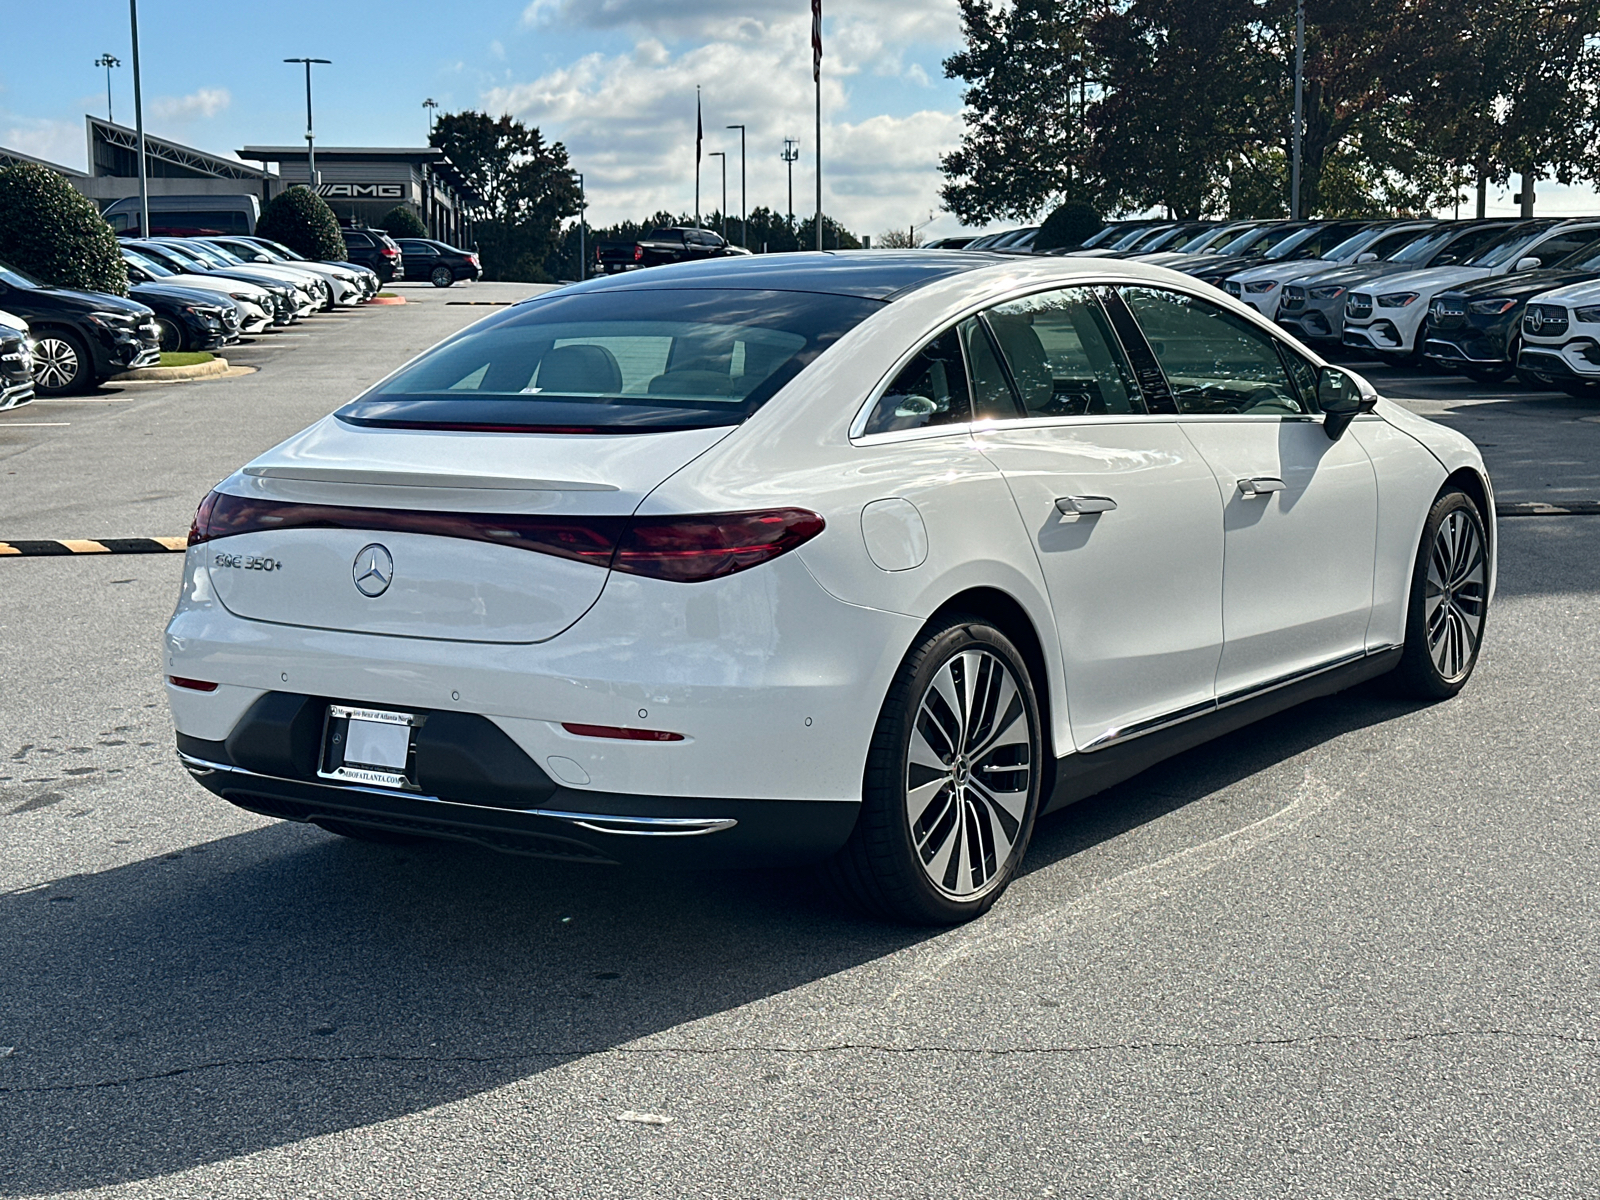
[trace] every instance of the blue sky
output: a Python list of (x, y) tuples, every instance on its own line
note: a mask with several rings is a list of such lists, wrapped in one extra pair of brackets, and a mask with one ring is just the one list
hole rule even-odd
[[(807, 212), (814, 185), (808, 0), (685, 0), (475, 0), (467, 4), (397, 0), (383, 5), (285, 2), (205, 5), (145, 0), (140, 7), (146, 129), (215, 152), (300, 141), (304, 133), (303, 69), (280, 62), (291, 55), (331, 58), (315, 77), (317, 139), (325, 145), (403, 145), (425, 141), (424, 99), (431, 96), (447, 111), (469, 108), (509, 111), (565, 143), (586, 179), (594, 222), (693, 204), (694, 85), (704, 89), (706, 150), (730, 150), (730, 207), (737, 209), (737, 133), (721, 127), (738, 121), (748, 125), (749, 205), (784, 206), (786, 177), (778, 155), (785, 134), (799, 137), (803, 154), (795, 169), (796, 208)], [(827, 209), (864, 233), (925, 221), (937, 206), (938, 156), (959, 138), (960, 88), (942, 76), (941, 61), (959, 42), (955, 0), (838, 0), (826, 6), (824, 179)], [(116, 120), (131, 125), (132, 90), (127, 7), (118, 0), (76, 0), (66, 21), (13, 21), (0, 48), (0, 144), (77, 167), (85, 164), (83, 113), (105, 111), (105, 72), (91, 64), (105, 51), (124, 60), (111, 74)], [(714, 208), (720, 183), (716, 160), (705, 161), (702, 207)], [(928, 228), (932, 235), (957, 229), (956, 219), (944, 215)]]
[[(147, 129), (213, 152), (232, 152), (247, 144), (295, 144), (303, 135), (303, 74), (283, 57), (314, 56), (335, 60), (316, 75), (317, 136), (324, 145), (411, 145), (426, 140), (425, 97), (437, 99), (446, 111), (475, 108), (510, 112), (566, 144), (585, 180), (595, 223), (693, 207), (694, 85), (704, 87), (706, 150), (729, 149), (730, 207), (737, 210), (737, 135), (722, 126), (743, 121), (748, 127), (749, 207), (785, 205), (785, 172), (778, 153), (785, 135), (799, 137), (802, 155), (794, 173), (796, 210), (809, 212), (814, 185), (808, 0), (395, 0), (379, 5), (280, 0), (270, 4), (144, 0), (140, 13)], [(937, 215), (938, 157), (960, 140), (960, 86), (943, 78), (941, 62), (960, 43), (956, 0), (825, 0), (824, 182), (826, 208), (856, 231), (871, 234), (916, 223), (934, 237), (960, 228), (954, 217)], [(105, 113), (105, 75), (92, 62), (107, 50), (124, 61), (112, 74), (115, 116), (131, 125), (132, 93), (127, 6), (119, 0), (71, 0), (53, 20), (12, 20), (0, 45), (0, 144), (80, 168), (85, 160), (83, 113)], [(1583, 212), (1600, 207), (1593, 191), (1541, 185), (1540, 213)], [(720, 199), (717, 161), (705, 161), (701, 201), (708, 212)], [(1506, 189), (1491, 189), (1491, 213), (1513, 212)]]

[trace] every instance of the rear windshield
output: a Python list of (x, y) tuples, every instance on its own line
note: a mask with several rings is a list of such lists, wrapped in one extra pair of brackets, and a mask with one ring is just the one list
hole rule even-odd
[(882, 301), (806, 292), (691, 289), (609, 289), (546, 297), (517, 307), (501, 320), (460, 334), (338, 412), (338, 417), (361, 424), (570, 432), (629, 432), (737, 424), (765, 402), (843, 334), (882, 307)]

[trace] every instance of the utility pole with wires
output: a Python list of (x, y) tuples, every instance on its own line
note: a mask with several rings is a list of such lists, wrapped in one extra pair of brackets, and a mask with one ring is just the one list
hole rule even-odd
[(107, 52), (102, 54), (93, 64), (97, 67), (104, 67), (106, 71), (108, 123), (114, 123), (112, 99), (111, 68), (120, 67), (121, 63), (119, 59)]
[(748, 248), (747, 235), (747, 203), (746, 180), (746, 126), (742, 124), (731, 124), (726, 126), (727, 129), (739, 129), (741, 136), (741, 162), (740, 179), (741, 201), (741, 247)]

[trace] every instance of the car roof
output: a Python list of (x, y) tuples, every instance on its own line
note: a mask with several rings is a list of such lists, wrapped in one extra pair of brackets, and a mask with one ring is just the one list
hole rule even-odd
[(703, 288), (773, 291), (798, 291), (885, 300), (943, 278), (984, 267), (1017, 261), (1014, 256), (957, 250), (871, 251), (780, 252), (660, 266), (641, 271), (602, 277), (561, 289), (563, 294), (581, 291)]

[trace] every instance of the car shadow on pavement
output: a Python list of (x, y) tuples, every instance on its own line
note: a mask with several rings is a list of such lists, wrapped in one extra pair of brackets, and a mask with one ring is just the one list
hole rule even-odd
[[(0, 1194), (49, 1193), (156, 1176), (423, 1111), (851, 969), (941, 934), (863, 920), (840, 910), (810, 872), (629, 872), (514, 858), (448, 845), (403, 849), (350, 843), (301, 826), (278, 824), (107, 871), (73, 877), (0, 898), (0, 944), (8, 947), (0, 991), (0, 1071)], [(1043, 822), (1028, 863), (1030, 874), (1187, 805), (1338, 735), (1411, 710), (1366, 688), (1312, 704), (1189, 753)]]

